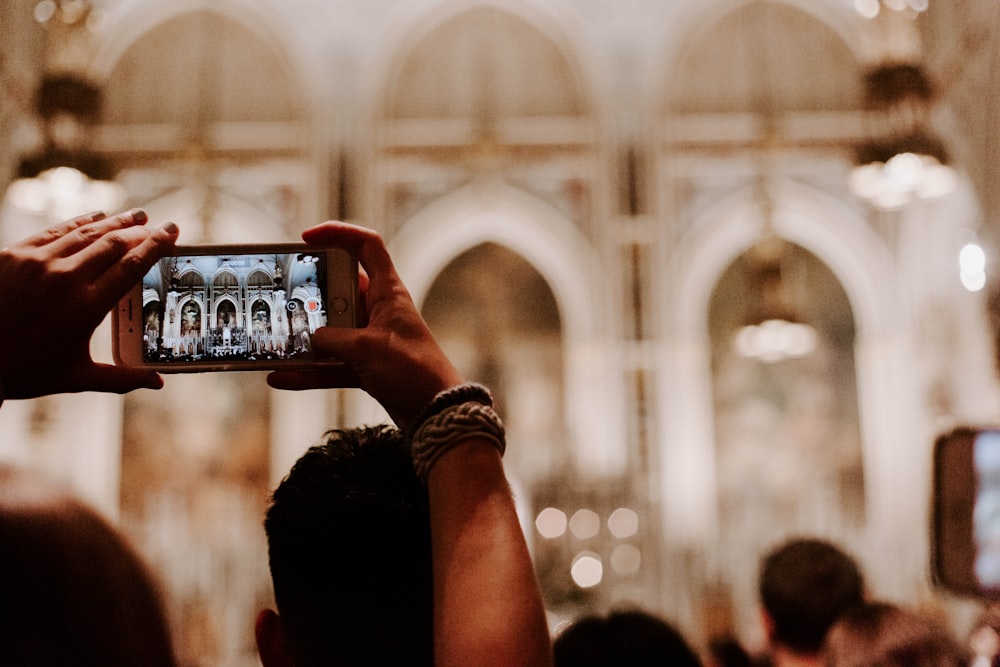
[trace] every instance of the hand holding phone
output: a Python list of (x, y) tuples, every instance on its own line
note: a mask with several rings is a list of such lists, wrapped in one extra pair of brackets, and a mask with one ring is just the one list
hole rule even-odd
[(172, 222), (159, 227), (146, 226), (147, 216), (142, 210), (136, 209), (107, 217), (101, 212), (80, 216), (6, 248), (0, 252), (0, 332), (0, 386), (7, 398), (29, 398), (64, 392), (97, 391), (124, 393), (140, 387), (158, 388), (163, 381), (152, 371), (119, 367), (94, 362), (90, 353), (90, 338), (119, 298), (148, 268), (173, 247), (179, 230)]
[(300, 244), (181, 246), (155, 264), (116, 305), (114, 320), (114, 354), (118, 364), (168, 373), (306, 368), (339, 365), (340, 361), (317, 354), (311, 340), (320, 327), (352, 327), (357, 326), (358, 262), (348, 250), (331, 247), (321, 248)]
[(397, 272), (382, 238), (376, 231), (347, 223), (332, 221), (307, 229), (302, 236), (312, 246), (333, 245), (350, 250), (358, 259), (363, 270), (362, 278), (363, 328), (353, 329), (328, 327), (319, 331), (314, 340), (316, 349), (344, 361), (343, 368), (275, 371), (268, 378), (268, 383), (275, 388), (296, 390), (338, 387), (360, 387), (381, 404), (400, 428), (408, 429), (420, 411), (438, 392), (461, 383), (464, 379), (438, 345)]

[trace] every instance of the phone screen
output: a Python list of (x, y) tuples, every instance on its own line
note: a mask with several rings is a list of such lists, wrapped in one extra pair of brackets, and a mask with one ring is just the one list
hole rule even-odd
[(1000, 590), (1000, 431), (992, 430), (983, 430), (974, 436), (972, 457), (975, 489), (972, 513), (972, 530), (975, 549), (974, 554), (974, 570), (979, 586), (988, 589)]
[(242, 365), (312, 358), (311, 337), (318, 328), (327, 325), (330, 296), (327, 292), (328, 252), (297, 249), (293, 251), (209, 254), (184, 254), (161, 259), (142, 279), (141, 329), (143, 362), (159, 366), (212, 365)]

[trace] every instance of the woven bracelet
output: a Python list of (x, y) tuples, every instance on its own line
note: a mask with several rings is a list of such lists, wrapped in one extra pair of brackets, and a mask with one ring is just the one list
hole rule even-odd
[(440, 392), (421, 410), (413, 421), (412, 430), (408, 435), (410, 439), (429, 418), (450, 407), (471, 401), (493, 407), (493, 398), (489, 389), (484, 385), (472, 382), (466, 382)]
[(461, 404), (447, 407), (420, 425), (412, 439), (411, 449), (414, 467), (419, 478), (426, 484), (430, 470), (440, 457), (460, 443), (471, 438), (477, 438), (491, 442), (502, 456), (505, 450), (505, 430), (500, 418), (491, 406), (475, 401), (468, 401)]

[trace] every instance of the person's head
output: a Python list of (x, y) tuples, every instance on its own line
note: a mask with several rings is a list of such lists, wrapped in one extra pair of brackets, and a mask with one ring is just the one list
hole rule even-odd
[(121, 534), (91, 508), (42, 475), (0, 465), (0, 629), (6, 640), (0, 643), (0, 663), (7, 665), (31, 665), (37, 667), (131, 665), (166, 667), (176, 664), (168, 623), (158, 586), (140, 558)]
[(759, 579), (759, 592), (768, 636), (772, 646), (779, 646), (799, 655), (814, 655), (820, 652), (826, 633), (840, 615), (863, 601), (864, 593), (863, 577), (855, 561), (846, 553), (830, 542), (818, 539), (801, 538), (788, 541), (771, 551), (762, 561)]
[(597, 667), (609, 665), (618, 665), (624, 667), (650, 667), (664, 665), (680, 667), (700, 667), (701, 663), (698, 657), (678, 631), (667, 622), (651, 614), (638, 610), (615, 611), (606, 616), (585, 616), (575, 621), (555, 638), (553, 645), (555, 667)]
[(710, 640), (707, 648), (708, 664), (714, 667), (750, 667), (753, 663), (751, 656), (735, 637), (723, 636)]
[(257, 618), (257, 642), (264, 665), (417, 665), (433, 663), (431, 552), (427, 491), (414, 472), (408, 443), (398, 430), (388, 425), (327, 432), (323, 443), (307, 450), (274, 492), (264, 523), (269, 545), (269, 560), (278, 614), (265, 609)]
[(968, 657), (954, 638), (941, 626), (929, 619), (891, 604), (880, 602), (868, 602), (847, 611), (829, 631), (824, 648), (824, 664), (828, 667), (954, 667), (962, 667), (967, 664)]

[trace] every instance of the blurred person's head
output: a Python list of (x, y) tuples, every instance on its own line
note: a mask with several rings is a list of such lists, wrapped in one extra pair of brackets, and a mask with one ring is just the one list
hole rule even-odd
[(138, 555), (121, 534), (96, 511), (41, 474), (0, 465), (0, 637), (0, 664), (40, 667), (135, 665), (154, 667), (176, 665), (167, 619), (158, 586)]
[(708, 666), (713, 667), (751, 667), (754, 663), (749, 653), (735, 637), (724, 636), (715, 638), (709, 641), (707, 653)]
[(829, 631), (824, 648), (824, 659), (826, 667), (962, 667), (968, 664), (968, 656), (947, 630), (931, 620), (892, 604), (880, 602), (869, 602), (845, 612)]
[(827, 632), (841, 614), (862, 602), (864, 597), (864, 582), (858, 566), (850, 556), (833, 544), (824, 540), (808, 538), (797, 538), (780, 545), (765, 556), (762, 562), (759, 579), (759, 592), (766, 632), (772, 647), (787, 650), (799, 656), (813, 656), (820, 652)]
[(700, 667), (701, 663), (680, 632), (667, 622), (651, 614), (638, 610), (615, 611), (606, 616), (585, 616), (575, 621), (555, 638), (553, 647), (555, 667), (598, 667), (610, 665), (625, 667), (649, 667), (667, 665), (678, 667)]
[(257, 643), (264, 665), (294, 664), (298, 667), (335, 664), (388, 665), (433, 665), (431, 550), (427, 491), (414, 472), (409, 445), (397, 428), (377, 426), (327, 432), (324, 442), (304, 454), (274, 492), (265, 520), (277, 613), (266, 609), (257, 618)]

